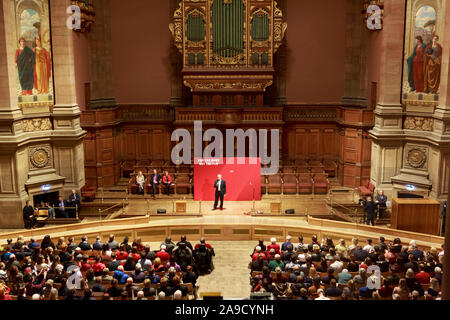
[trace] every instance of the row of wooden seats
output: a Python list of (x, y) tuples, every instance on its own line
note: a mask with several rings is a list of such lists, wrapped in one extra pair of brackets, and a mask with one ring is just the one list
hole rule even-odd
[(266, 176), (261, 176), (261, 193), (264, 194), (274, 193), (287, 194), (328, 194), (329, 186), (329, 181), (326, 174), (313, 174), (315, 175), (306, 174), (284, 173), (282, 174), (278, 174)]

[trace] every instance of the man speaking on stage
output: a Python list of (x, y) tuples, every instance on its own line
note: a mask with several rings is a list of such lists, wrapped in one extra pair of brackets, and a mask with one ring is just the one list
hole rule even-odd
[(217, 177), (217, 179), (214, 184), (214, 188), (216, 189), (215, 194), (215, 199), (213, 211), (217, 209), (218, 201), (220, 197), (220, 210), (223, 210), (223, 204), (224, 196), (226, 193), (226, 183), (223, 179), (222, 181), (222, 176), (219, 174)]

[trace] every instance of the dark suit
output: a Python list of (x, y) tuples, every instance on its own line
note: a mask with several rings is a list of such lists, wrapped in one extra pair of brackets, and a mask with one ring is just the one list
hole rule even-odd
[(159, 186), (161, 179), (161, 177), (157, 172), (156, 177), (156, 184), (155, 181), (155, 174), (152, 174), (150, 178), (150, 185), (152, 186), (153, 192), (153, 196), (155, 196), (157, 187)]
[(363, 206), (366, 213), (367, 221), (366, 223), (367, 225), (372, 224), (373, 227), (375, 224), (374, 219), (375, 221), (377, 209), (377, 205), (372, 201), (367, 201)]
[(377, 195), (376, 198), (377, 203), (378, 207), (379, 219), (381, 219), (384, 211), (386, 210), (386, 206), (387, 198), (385, 195), (379, 196), (381, 195)]
[(62, 202), (58, 202), (58, 216), (61, 218), (68, 218), (68, 211), (67, 206), (68, 208), (68, 202), (65, 200), (60, 201)]
[(36, 222), (36, 218), (34, 215), (34, 208), (31, 206), (25, 206), (23, 209), (23, 215), (24, 223), (26, 228), (30, 228), (33, 227)]
[[(78, 213), (81, 207), (81, 201), (80, 197), (76, 192), (75, 194), (71, 194), (69, 197), (69, 203), (71, 207), (77, 208), (78, 211)], [(76, 216), (76, 212), (71, 212), (71, 215), (74, 219)]]
[[(224, 195), (226, 194), (226, 182), (223, 180), (222, 179), (219, 185), (219, 180), (216, 180), (214, 184), (214, 188), (216, 189), (215, 194), (214, 210), (215, 209), (217, 209), (218, 201), (220, 198), (220, 209), (224, 209), (223, 208)], [(219, 190), (220, 188), (220, 192)]]

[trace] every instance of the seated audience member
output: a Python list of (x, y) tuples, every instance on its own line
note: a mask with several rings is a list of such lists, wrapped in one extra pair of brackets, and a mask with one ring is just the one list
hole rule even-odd
[(408, 288), (407, 283), (405, 279), (400, 279), (398, 286), (394, 288), (393, 293), (393, 301), (394, 299), (395, 301), (394, 296), (397, 295), (399, 296), (398, 300), (408, 300), (410, 292)]
[(313, 279), (313, 285), (308, 288), (308, 292), (311, 298), (314, 299), (318, 297), (318, 291), (320, 290), (324, 291), (325, 287), (321, 285), (321, 280), (319, 276), (318, 276)]
[(381, 287), (378, 291), (379, 295), (384, 298), (392, 296), (393, 292), (393, 288), (394, 289), (389, 280), (390, 279), (385, 278)]
[(347, 250), (346, 243), (345, 244), (345, 239), (340, 239), (339, 242), (339, 244), (335, 246), (335, 250), (337, 254), (341, 255), (341, 256), (346, 254)]
[(107, 289), (107, 293), (108, 293), (110, 297), (115, 298), (120, 297), (122, 293), (123, 289), (117, 285), (119, 284), (117, 279), (113, 279), (111, 283), (111, 286)]
[(286, 241), (282, 244), (281, 249), (281, 251), (287, 251), (287, 246), (290, 245), (291, 245), (293, 249), (293, 244), (291, 242), (292, 237), (289, 234), (286, 238)]
[(153, 266), (150, 266), (148, 272), (148, 276), (147, 274), (146, 279), (149, 279), (151, 282), (151, 284), (155, 284), (160, 283), (160, 276), (156, 274), (155, 273)]
[(388, 251), (388, 247), (386, 243), (385, 244), (385, 239), (384, 237), (380, 237), (379, 240), (378, 246), (380, 246), (381, 250), (382, 248), (383, 254), (387, 249)]
[(347, 269), (343, 269), (341, 273), (338, 274), (338, 283), (341, 284), (347, 284), (349, 280), (353, 279), (352, 278), (352, 275), (349, 273)]
[(336, 281), (335, 279), (331, 279), (330, 283), (330, 287), (325, 290), (325, 295), (328, 297), (337, 297), (341, 296), (342, 292), (337, 286)]
[(162, 242), (160, 246), (163, 245), (167, 246), (166, 247), (166, 251), (170, 254), (172, 254), (172, 252), (175, 247), (175, 243), (173, 243), (170, 236), (169, 236), (163, 241), (165, 242)]
[(425, 271), (425, 266), (422, 264), (420, 264), (419, 267), (419, 272), (415, 275), (415, 279), (420, 283), (418, 284), (429, 284), (430, 282), (430, 275), (426, 272)]
[(101, 277), (102, 280), (102, 284), (111, 284), (113, 279), (114, 279), (113, 276), (112, 276), (109, 274), (110, 272), (108, 268), (104, 268)]
[(416, 244), (415, 244), (411, 246), (411, 249), (409, 253), (414, 256), (415, 260), (418, 261), (424, 261), (424, 252), (420, 250)]
[(124, 264), (123, 265), (124, 271), (134, 271), (136, 266), (136, 264), (134, 260), (132, 255), (130, 254), (127, 258)]
[(205, 244), (200, 244), (200, 246), (194, 252), (193, 256), (196, 262), (196, 264), (197, 268), (200, 273), (209, 273), (211, 272), (213, 267), (212, 263), (212, 259), (211, 250), (208, 249)]
[(370, 238), (367, 239), (367, 243), (364, 247), (363, 250), (367, 251), (369, 253), (373, 247), (372, 242), (374, 241)]
[(322, 288), (317, 290), (318, 297), (314, 299), (317, 300), (331, 300), (330, 298), (326, 297), (323, 289)]
[(440, 291), (440, 286), (438, 280), (435, 278), (431, 278), (430, 282), (430, 286), (427, 290), (427, 293), (433, 297), (437, 297), (439, 295)]
[(368, 254), (369, 253), (365, 250), (359, 245), (357, 245), (356, 248), (353, 253), (354, 256), (356, 261), (358, 262), (362, 262), (367, 258)]
[(281, 262), (281, 256), (278, 254), (276, 254), (274, 260), (270, 261), (268, 265), (271, 271), (276, 271), (274, 270), (278, 267), (280, 267), (281, 270), (284, 270), (284, 264), (282, 260)]
[(115, 242), (115, 237), (112, 233), (109, 237), (109, 239), (107, 243), (109, 247), (111, 250), (115, 250), (119, 249), (119, 244), (116, 240)]
[(192, 251), (193, 251), (193, 247), (191, 243), (188, 240), (187, 242), (187, 237), (184, 235), (182, 235), (180, 240), (176, 245), (176, 247), (180, 247), (180, 244), (184, 244), (184, 246), (188, 248)]
[(165, 245), (161, 245), (160, 249), (161, 250), (157, 252), (156, 257), (157, 257), (162, 261), (160, 262), (164, 264), (166, 263), (170, 260), (170, 256), (166, 251), (166, 247)]
[(104, 246), (101, 242), (101, 238), (102, 237), (98, 236), (97, 235), (96, 240), (92, 245), (92, 249), (97, 251), (101, 251), (103, 250), (103, 246)]
[(127, 280), (130, 277), (125, 273), (124, 272), (124, 268), (122, 265), (118, 266), (118, 267), (116, 271), (115, 270), (113, 276), (118, 282), (118, 284), (125, 284)]
[(79, 245), (77, 246), (83, 251), (88, 251), (92, 249), (91, 245), (89, 244), (87, 240), (88, 240), (86, 236), (83, 236), (81, 239), (81, 241)]
[(414, 271), (412, 269), (408, 269), (405, 275), (405, 279), (407, 283), (408, 288), (410, 292), (414, 291), (418, 291), (423, 297), (423, 290), (419, 282), (416, 280)]
[(162, 278), (160, 282), (160, 285), (157, 290), (158, 293), (163, 292), (164, 292), (166, 298), (172, 295), (173, 293), (173, 288), (168, 285), (168, 281), (166, 278)]
[(145, 274), (142, 270), (142, 267), (140, 263), (137, 263), (135, 267), (135, 271), (132, 272), (132, 278), (134, 283), (143, 283), (145, 279), (146, 275)]
[(360, 270), (359, 268), (359, 274), (354, 277), (353, 279), (356, 284), (365, 285), (367, 281), (367, 274), (366, 269), (361, 268)]
[(127, 277), (125, 289), (124, 291), (127, 293), (127, 297), (133, 299), (137, 296), (137, 294), (140, 290), (139, 286), (136, 286), (134, 283), (132, 278), (130, 276), (128, 279)]
[(156, 291), (155, 289), (151, 287), (151, 283), (150, 279), (145, 279), (142, 291), (143, 291), (145, 297), (155, 297), (156, 295)]
[(271, 242), (268, 246), (267, 244), (266, 250), (269, 251), (272, 249), (276, 250), (275, 251), (275, 254), (280, 254), (280, 245), (276, 243), (276, 238), (271, 238)]
[(372, 298), (373, 292), (376, 292), (377, 290), (375, 287), (375, 279), (372, 278), (371, 280), (372, 282), (372, 288), (370, 288), (366, 285), (365, 285), (359, 289), (359, 296), (363, 298)]
[(263, 252), (261, 247), (260, 246), (256, 246), (252, 255), (251, 254), (252, 260), (253, 261), (258, 260), (256, 259), (260, 256), (258, 255), (262, 255), (263, 259), (266, 260), (267, 260), (267, 258), (265, 254)]
[(435, 267), (434, 273), (434, 277), (432, 278), (436, 278), (438, 281), (440, 286), (441, 284), (442, 286), (442, 269), (439, 267)]
[(96, 277), (95, 282), (96, 282), (95, 285), (92, 286), (92, 292), (102, 292), (106, 293), (107, 290), (106, 289), (102, 284), (102, 277)]
[(332, 268), (328, 268), (327, 273), (321, 280), (323, 284), (330, 284), (332, 279), (336, 280), (335, 276), (333, 275), (334, 273), (334, 269)]
[(333, 270), (337, 273), (341, 273), (342, 270), (344, 265), (342, 261), (340, 261), (339, 257), (335, 256), (334, 259), (333, 263), (330, 264), (330, 268), (335, 269)]

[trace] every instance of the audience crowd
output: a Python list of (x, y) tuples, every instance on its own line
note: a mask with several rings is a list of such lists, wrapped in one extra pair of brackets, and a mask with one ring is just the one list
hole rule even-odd
[(265, 244), (261, 239), (251, 254), (251, 261), (249, 265), (251, 272), (251, 284), (253, 293), (270, 294), (276, 299), (317, 300), (431, 300), (440, 299), (440, 290), (443, 268), (442, 264), (444, 252), (443, 245), (440, 251), (435, 248), (427, 249), (419, 248), (414, 240), (407, 245), (403, 245), (399, 237), (388, 243), (381, 236), (376, 243), (372, 239), (368, 239), (362, 244), (355, 237), (349, 245), (342, 239), (335, 245), (332, 239), (325, 238), (318, 242), (317, 236), (313, 236), (310, 243), (305, 243), (302, 236), (298, 236), (298, 243), (293, 242), (289, 235), (284, 243), (278, 244), (276, 239), (272, 238), (270, 244)]
[(59, 238), (55, 244), (48, 234), (40, 243), (33, 238), (27, 241), (20, 235), (15, 243), (10, 239), (5, 247), (0, 249), (0, 300), (146, 300), (163, 299), (185, 300), (198, 297), (196, 282), (199, 275), (212, 272), (214, 249), (202, 238), (198, 244), (194, 246), (183, 235), (177, 244), (167, 237), (158, 250), (153, 251), (138, 238), (131, 242), (126, 236), (121, 243), (116, 241), (114, 235), (110, 235), (109, 240), (104, 244), (99, 237), (91, 244), (86, 236), (82, 237), (80, 243), (76, 243), (73, 238)]

